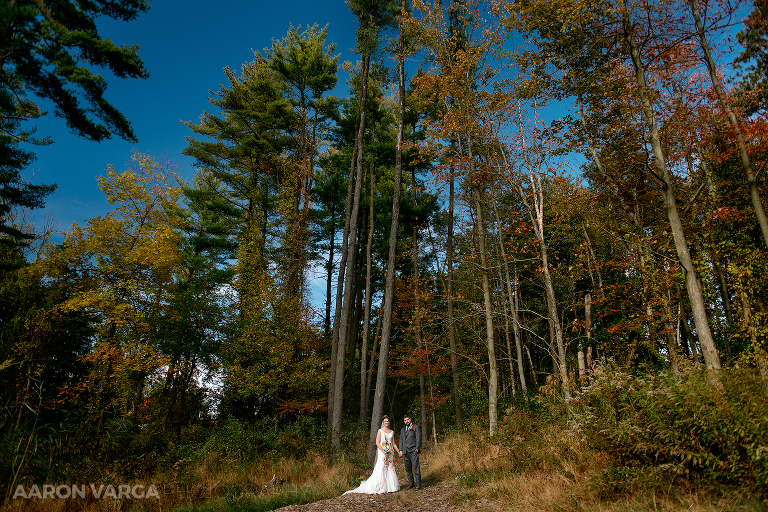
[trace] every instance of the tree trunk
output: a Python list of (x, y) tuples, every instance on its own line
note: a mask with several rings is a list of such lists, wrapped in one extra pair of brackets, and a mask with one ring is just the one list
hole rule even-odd
[[(720, 295), (723, 303), (723, 307), (726, 317), (727, 326), (731, 328), (735, 325), (734, 320), (734, 316), (730, 293), (727, 283), (726, 274), (717, 249), (719, 244), (719, 236), (714, 232), (710, 232), (710, 241), (706, 244), (711, 261), (717, 280)], [(701, 165), (706, 174), (709, 193), (715, 205), (719, 204), (715, 188), (712, 182), (712, 176), (705, 158), (700, 154)], [(727, 349), (730, 357), (732, 355), (732, 350), (729, 343)]]
[[(496, 364), (496, 350), (493, 327), (493, 302), (491, 298), (491, 287), (488, 277), (488, 270), (487, 253), (485, 245), (485, 228), (483, 216), (483, 208), (481, 202), (481, 190), (476, 186), (472, 194), (475, 205), (475, 229), (477, 233), (478, 245), (478, 251), (480, 255), (480, 264), (483, 283), (483, 299), (485, 310), (485, 330), (486, 344), (488, 351), (488, 420), (489, 432), (491, 436), (495, 435), (498, 428), (498, 370)], [(467, 155), (469, 159), (470, 175), (474, 179), (476, 172), (474, 158), (472, 151), (472, 138), (467, 134)], [(461, 151), (461, 137), (459, 137), (459, 151)]]
[[(346, 359), (352, 368), (353, 367), (357, 352), (357, 347), (360, 331), (361, 318), (363, 315), (364, 305), (363, 288), (360, 284), (359, 279), (354, 279), (353, 284), (354, 289), (353, 294), (354, 298), (352, 320), (349, 325), (348, 331)], [(356, 277), (360, 267), (356, 265), (354, 269)], [(359, 253), (356, 258), (356, 262), (362, 257)]]
[(365, 398), (364, 407), (366, 413), (366, 417), (369, 406), (371, 387), (372, 385), (373, 371), (378, 339), (380, 339), (381, 335), (383, 301), (379, 309), (379, 313), (377, 321), (377, 326), (373, 341), (373, 345), (371, 350), (369, 363), (368, 367), (369, 369), (367, 373), (364, 400)]
[[(519, 324), (518, 311), (516, 305), (516, 299), (513, 295), (508, 262), (501, 232), (501, 226), (495, 199), (492, 203), (497, 223), (499, 227), (499, 241), (500, 251), (502, 259), (507, 291), (513, 323), (513, 327), (516, 349), (518, 372), (522, 391), (525, 398), (527, 399), (527, 386), (525, 378), (522, 357), (522, 347)], [(515, 374), (510, 360), (510, 369), (511, 375)], [(514, 278), (517, 279), (516, 273)]]
[(486, 339), (489, 362), (489, 435), (495, 435), (497, 428), (497, 367), (496, 363), (493, 318), (491, 294), (488, 273), (483, 212), (479, 189), (474, 194), (476, 214), (476, 224), (478, 235), (478, 248), (481, 259), (481, 270), (486, 323)]
[(556, 342), (556, 337), (553, 319), (548, 316), (549, 338), (550, 339), (549, 346), (549, 353), (551, 358), (552, 368), (552, 376), (559, 384), (562, 383), (562, 376), (560, 372)]
[(682, 341), (683, 335), (688, 346), (691, 357), (694, 363), (700, 363), (698, 350), (696, 344), (696, 340), (691, 331), (688, 322), (684, 299), (680, 285), (676, 282), (674, 285), (677, 294), (679, 307), (678, 312), (678, 324)]
[(682, 368), (682, 360), (680, 356), (681, 343), (674, 326), (673, 320), (675, 316), (672, 312), (671, 306), (672, 302), (672, 294), (671, 287), (667, 286), (665, 301), (665, 306), (667, 317), (666, 338), (667, 350), (670, 362), (670, 366), (675, 375), (679, 374)]
[[(345, 206), (345, 221), (343, 233), (342, 248), (342, 257), (339, 266), (337, 278), (336, 303), (334, 313), (331, 354), (329, 376), (328, 410), (327, 423), (328, 432), (331, 433), (332, 429), (332, 416), (334, 408), (335, 395), (336, 363), (338, 348), (340, 322), (342, 307), (344, 283), (348, 252), (348, 237), (352, 206), (354, 185), (354, 172), (358, 148), (356, 138), (356, 144), (352, 154), (348, 182), (348, 188)], [(359, 129), (359, 122), (357, 125)]]
[[(296, 181), (291, 214), (290, 227), (287, 234), (290, 253), (286, 290), (289, 296), (300, 294), (303, 269), (306, 261), (305, 250), (308, 232), (307, 225), (307, 208), (301, 208), (302, 199), (306, 196), (306, 190), (312, 170), (309, 155), (308, 119), (306, 113), (306, 105), (307, 99), (303, 92), (300, 96), (299, 135), (297, 159), (301, 162), (295, 171)], [(309, 206), (307, 201), (304, 206)]]
[(529, 361), (529, 365), (531, 369), (531, 376), (534, 386), (538, 386), (538, 380), (536, 376), (536, 368), (533, 362), (530, 351), (527, 345), (525, 345), (525, 349), (527, 357)]
[[(489, 420), (489, 436), (495, 435), (498, 427), (497, 409), (498, 405), (498, 375), (495, 348), (492, 302), (488, 272), (486, 244), (483, 211), (481, 201), (481, 191), (476, 186), (472, 194), (475, 205), (475, 226), (478, 239), (478, 251), (480, 255), (483, 293), (486, 324), (486, 342), (489, 360), (488, 385), (489, 404), (488, 408)], [(471, 137), (467, 134), (467, 147), (471, 178), (474, 178), (476, 173), (473, 154)]]
[(405, 103), (405, 78), (404, 63), (405, 57), (404, 34), (404, 18), (406, 14), (406, 0), (401, 0), (400, 29), (398, 40), (398, 121), (396, 143), (395, 175), (393, 189), (392, 219), (390, 230), (388, 261), (384, 297), (384, 307), (382, 323), (382, 336), (373, 406), (372, 411), (367, 459), (371, 464), (375, 453), (375, 438), (382, 418), (387, 371), (389, 347), (391, 335), (395, 277), (395, 264), (399, 223), (400, 200), (402, 183), (402, 152), (403, 130)]
[(331, 337), (331, 316), (332, 288), (333, 266), (333, 262), (335, 246), (335, 237), (336, 229), (334, 212), (332, 212), (331, 228), (331, 232), (329, 250), (329, 257), (326, 266), (327, 272), (326, 297), (326, 305), (323, 330), (326, 337)]
[(592, 358), (593, 348), (591, 343), (592, 333), (592, 307), (591, 294), (587, 294), (585, 297), (585, 329), (588, 342), (586, 361), (586, 375), (588, 376), (592, 369)]
[(717, 278), (717, 282), (728, 326), (734, 326), (734, 321), (731, 304), (730, 293), (728, 289), (726, 277), (722, 264), (715, 248), (710, 248), (709, 252), (714, 270)]
[(372, 304), (371, 289), (372, 263), (372, 246), (374, 226), (374, 203), (375, 187), (374, 164), (373, 156), (371, 156), (369, 178), (370, 187), (369, 202), (369, 218), (366, 249), (366, 270), (365, 299), (361, 358), (360, 383), (360, 405), (359, 424), (364, 425), (367, 414), (367, 396), (366, 392), (367, 360), (367, 352), (369, 341), (371, 305)]
[(557, 357), (556, 365), (561, 382), (564, 395), (567, 399), (571, 397), (570, 385), (567, 372), (566, 353), (562, 328), (559, 317), (554, 287), (548, 263), (548, 248), (545, 240), (544, 221), (544, 198), (541, 180), (539, 176), (535, 176), (531, 170), (530, 179), (534, 202), (533, 206), (529, 205), (527, 197), (522, 189), (518, 186), (518, 192), (529, 214), (535, 236), (539, 244), (540, 257), (543, 273), (543, 278), (548, 312), (550, 319)]
[[(587, 368), (582, 340), (579, 341), (578, 352), (579, 380), (582, 385), (586, 384), (587, 380)], [(591, 326), (591, 294), (586, 294), (584, 299), (585, 307), (585, 330), (587, 339), (591, 338), (590, 330)]]
[(753, 320), (752, 322), (751, 306), (747, 296), (743, 291), (737, 289), (737, 296), (741, 299), (742, 305), (742, 312), (745, 325), (749, 333), (752, 346), (755, 347), (757, 363), (760, 374), (763, 379), (768, 379), (768, 354), (759, 342), (756, 334), (756, 330)]
[(743, 133), (728, 99), (721, 86), (717, 73), (715, 63), (712, 57), (695, 0), (688, 0), (694, 18), (700, 42), (712, 83), (720, 104), (726, 113), (731, 127), (735, 131), (738, 150), (742, 165), (747, 177), (752, 205), (759, 224), (765, 246), (768, 247), (768, 224), (759, 193), (757, 179), (751, 165), (750, 159), (747, 151)]
[[(353, 309), (353, 283), (355, 275), (354, 265), (348, 264), (345, 273), (344, 291), (341, 318), (339, 325), (339, 339), (337, 351), (334, 388), (334, 397), (331, 426), (332, 434), (332, 443), (338, 450), (340, 447), (339, 435), (341, 431), (342, 413), (342, 403), (341, 396), (344, 378), (344, 359)], [(357, 242), (357, 226), (363, 177), (363, 135), (365, 128), (366, 101), (368, 80), (368, 71), (370, 59), (370, 53), (365, 53), (363, 57), (361, 80), (360, 121), (356, 137), (357, 155), (357, 165), (354, 196), (352, 210), (350, 217), (347, 253), (349, 260), (355, 257)]]
[[(412, 242), (414, 273), (414, 327), (417, 343), (419, 371), (420, 409), (421, 417), (422, 437), (425, 441), (429, 436), (429, 429), (427, 421), (425, 382), (422, 357), (428, 358), (423, 342), (421, 318), (421, 311), (419, 277), (419, 250), (418, 229), (419, 231), (418, 219), (416, 219), (412, 236)], [(412, 207), (415, 213), (417, 207), (416, 194), (416, 183), (415, 172), (412, 167)]]
[[(547, 247), (545, 239), (544, 220), (544, 197), (540, 174), (535, 169), (538, 164), (529, 162), (526, 154), (526, 164), (528, 168), (533, 205), (529, 204), (528, 195), (519, 183), (512, 183), (515, 188), (529, 215), (534, 233), (539, 244), (540, 255), (543, 273), (545, 292), (550, 324), (551, 337), (556, 344), (557, 354), (556, 368), (561, 380), (563, 391), (566, 398), (570, 398), (570, 388), (567, 371), (565, 347), (552, 280), (549, 268)], [(520, 129), (522, 135), (524, 129), (521, 121)], [(551, 350), (553, 360), (556, 354)]]
[(625, 2), (621, 0), (623, 35), (633, 63), (638, 90), (651, 140), (654, 156), (653, 163), (656, 168), (657, 177), (663, 184), (664, 205), (668, 216), (678, 257), (684, 273), (687, 291), (692, 308), (694, 320), (702, 349), (707, 369), (714, 383), (719, 384), (721, 367), (719, 357), (709, 325), (701, 286), (688, 247), (674, 192), (672, 177), (667, 165), (656, 120), (648, 94), (648, 86), (645, 79), (645, 71), (634, 39), (633, 28)]
[(511, 394), (513, 397), (516, 393), (516, 383), (514, 379), (514, 359), (511, 347), (511, 336), (509, 321), (511, 314), (507, 308), (507, 297), (504, 292), (504, 277), (502, 276), (501, 269), (497, 268), (498, 271), (499, 285), (502, 291), (501, 293), (495, 296), (499, 304), (498, 306), (504, 319), (504, 335), (509, 372), (508, 379), (502, 371), (500, 376), (501, 382), (502, 396), (506, 390), (511, 388)]
[[(446, 252), (447, 300), (447, 306), (451, 367), (453, 388), (455, 423), (458, 432), (462, 430), (462, 422), (459, 375), (457, 359), (455, 321), (453, 307), (453, 239), (454, 217), (454, 184), (455, 180), (454, 171), (454, 164), (451, 160), (450, 169), (449, 196), (448, 217)], [(452, 150), (455, 142), (452, 138), (451, 142)]]
[[(588, 232), (586, 228), (586, 224), (582, 221), (582, 229), (584, 234), (585, 240), (587, 243), (589, 251), (588, 254), (588, 268), (589, 266), (589, 256), (594, 263), (595, 269), (598, 279), (598, 287), (602, 296), (603, 292), (603, 282), (601, 273), (600, 269)], [(590, 274), (591, 276), (591, 269)]]

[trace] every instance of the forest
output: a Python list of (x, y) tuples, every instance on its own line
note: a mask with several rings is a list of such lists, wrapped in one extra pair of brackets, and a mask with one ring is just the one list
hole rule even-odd
[[(195, 179), (185, 181), (170, 160), (135, 152), (126, 168), (106, 168), (98, 186), (114, 209), (56, 236), (26, 220), (55, 191), (55, 184), (34, 184), (24, 178), (38, 147), (52, 141), (33, 129), (44, 99), (73, 132), (88, 140), (136, 139), (128, 119), (106, 100), (101, 67), (118, 78), (148, 75), (135, 47), (117, 46), (95, 31), (99, 17), (131, 21), (149, 8), (148, 0), (17, 0), (0, 5), (0, 389), (0, 502), (22, 510), (36, 504), (12, 499), (17, 487), (44, 483), (224, 481), (246, 487), (245, 473), (281, 482), (320, 471), (340, 477), (319, 494), (293, 495), (274, 506), (330, 497), (371, 467), (376, 433), (386, 413), (398, 427), (406, 412), (419, 424), (436, 472), (450, 447), (466, 459), (483, 452), (484, 465), (459, 472), (470, 495), (512, 501), (500, 475), (547, 471), (590, 476), (575, 505), (541, 504), (529, 510), (602, 510), (593, 505), (641, 491), (740, 497), (721, 510), (759, 510), (768, 491), (768, 227), (762, 199), (768, 192), (768, 0), (715, 0), (347, 0), (357, 20), (356, 62), (341, 62), (326, 26), (293, 26), (237, 69), (225, 68), (208, 110), (188, 126), (185, 154), (195, 159)], [(190, 493), (167, 504), (179, 507), (193, 501)], [(346, 80), (347, 97), (333, 95)]]

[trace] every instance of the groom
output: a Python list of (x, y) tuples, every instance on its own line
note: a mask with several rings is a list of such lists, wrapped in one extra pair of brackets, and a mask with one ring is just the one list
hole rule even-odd
[[(409, 483), (408, 489), (412, 488), (421, 489), (421, 477), (419, 461), (419, 456), (421, 445), (421, 431), (419, 426), (413, 423), (409, 415), (404, 415), (404, 426), (401, 430), (399, 441), (399, 456), (404, 458), (404, 463)], [(414, 483), (414, 476), (415, 478), (415, 486)]]

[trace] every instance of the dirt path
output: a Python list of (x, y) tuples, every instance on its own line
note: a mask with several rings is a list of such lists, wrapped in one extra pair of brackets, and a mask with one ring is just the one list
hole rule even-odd
[[(426, 485), (420, 490), (410, 489), (397, 492), (377, 495), (359, 494), (349, 494), (304, 505), (292, 505), (277, 510), (286, 512), (400, 512), (413, 511), (428, 512), (459, 511), (467, 509), (452, 504), (451, 498), (457, 490), (454, 482), (441, 481), (430, 485)], [(401, 481), (401, 486), (408, 483)]]

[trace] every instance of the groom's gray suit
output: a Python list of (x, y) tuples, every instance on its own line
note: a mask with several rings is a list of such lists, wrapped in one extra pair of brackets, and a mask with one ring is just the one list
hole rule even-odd
[(419, 460), (419, 454), (421, 446), (421, 431), (419, 426), (411, 422), (411, 428), (404, 426), (401, 430), (399, 441), (399, 449), (404, 455), (404, 464), (410, 486), (414, 486), (414, 476), (415, 478), (415, 487), (421, 487), (421, 478)]

